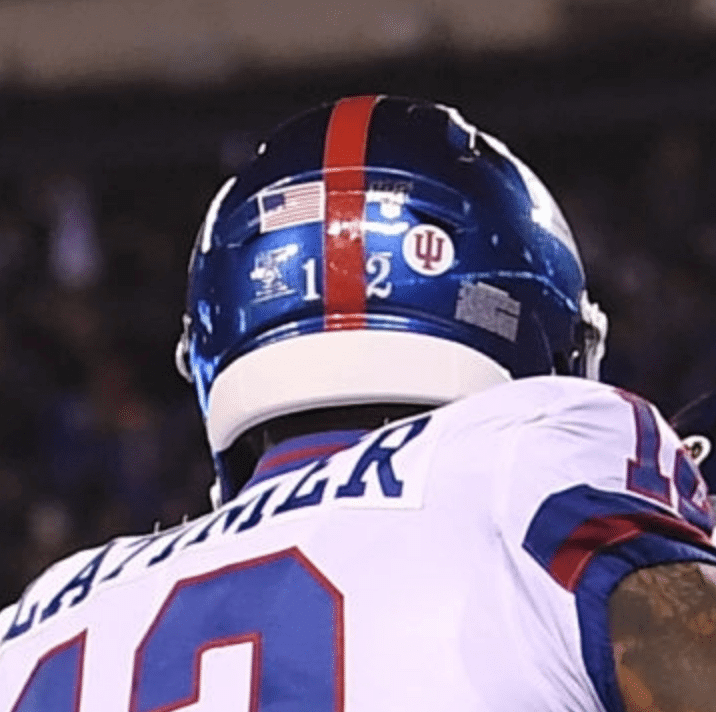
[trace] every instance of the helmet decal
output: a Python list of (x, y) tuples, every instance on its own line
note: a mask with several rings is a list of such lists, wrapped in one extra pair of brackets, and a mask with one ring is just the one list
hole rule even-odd
[(453, 243), (449, 235), (442, 229), (434, 225), (420, 224), (408, 231), (402, 242), (402, 254), (407, 264), (415, 271), (429, 277), (438, 276), (449, 270), (453, 263), (455, 252)]
[(263, 233), (324, 220), (325, 209), (325, 190), (323, 181), (312, 181), (283, 187), (272, 187), (261, 192), (257, 197), (260, 221), (260, 232)]
[(285, 279), (282, 266), (298, 254), (298, 245), (290, 242), (288, 245), (260, 252), (256, 256), (253, 270), (249, 273), (249, 277), (256, 285), (256, 292), (251, 304), (257, 304), (264, 301), (294, 294), (297, 289), (288, 285)]
[(461, 285), (458, 296), (455, 313), (455, 318), (482, 328), (498, 335), (512, 342), (516, 341), (520, 312), (520, 302), (512, 299), (507, 292), (485, 283), (479, 281), (475, 284), (466, 281)]
[[(405, 204), (411, 189), (410, 183), (397, 181), (374, 182), (369, 183), (366, 193), (366, 204), (371, 203), (378, 203), (380, 207), (380, 213), (381, 217), (394, 220), (401, 216), (402, 206)], [(407, 223), (403, 223), (405, 231), (409, 227)], [(374, 223), (379, 226), (382, 223)]]

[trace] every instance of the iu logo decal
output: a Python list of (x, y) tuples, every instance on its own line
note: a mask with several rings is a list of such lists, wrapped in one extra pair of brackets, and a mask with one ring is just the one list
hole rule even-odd
[(452, 266), (455, 252), (453, 243), (448, 234), (439, 227), (430, 225), (419, 225), (414, 227), (404, 236), (402, 247), (403, 257), (409, 266), (418, 273), (428, 276), (438, 276), (446, 272)]

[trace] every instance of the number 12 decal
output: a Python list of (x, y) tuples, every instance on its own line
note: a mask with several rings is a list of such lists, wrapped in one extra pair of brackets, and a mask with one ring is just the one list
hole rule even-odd
[(618, 390), (619, 395), (631, 404), (636, 424), (636, 457), (628, 461), (627, 488), (668, 506), (672, 506), (672, 479), (677, 499), (676, 508), (682, 516), (705, 531), (710, 531), (714, 523), (713, 513), (706, 497), (706, 489), (698, 469), (682, 449), (676, 451), (672, 476), (668, 477), (661, 472), (659, 461), (659, 455), (661, 440), (657, 422), (651, 407), (647, 402), (635, 395), (625, 391)]
[[(366, 274), (373, 276), (366, 285), (366, 298), (376, 297), (383, 299), (389, 297), (392, 292), (393, 284), (389, 279), (391, 270), (391, 264), (392, 252), (377, 252), (371, 254), (367, 259), (365, 265)], [(313, 301), (321, 299), (321, 294), (318, 287), (317, 264), (316, 258), (308, 258), (301, 266), (305, 274), (305, 287), (303, 301)]]
[[(284, 712), (343, 712), (343, 596), (297, 548), (293, 548), (179, 581), (170, 592), (136, 652), (129, 712), (171, 712), (198, 702), (200, 694), (201, 657), (206, 650), (245, 643), (253, 644), (249, 712), (260, 712), (270, 708)], [(84, 634), (54, 649), (40, 660), (11, 712), (77, 712), (81, 710), (80, 695)]]

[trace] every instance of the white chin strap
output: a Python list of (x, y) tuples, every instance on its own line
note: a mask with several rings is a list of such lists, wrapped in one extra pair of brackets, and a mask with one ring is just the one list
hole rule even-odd
[(608, 328), (608, 319), (597, 303), (590, 302), (586, 290), (581, 294), (579, 308), (582, 321), (589, 327), (586, 332), (584, 349), (585, 371), (585, 376), (589, 379), (598, 381), (600, 377), (600, 365), (605, 353)]

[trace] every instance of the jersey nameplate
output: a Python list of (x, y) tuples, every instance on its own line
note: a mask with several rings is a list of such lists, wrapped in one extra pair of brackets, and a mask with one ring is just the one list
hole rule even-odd
[[(269, 524), (303, 516), (317, 506), (332, 507), (414, 509), (421, 506), (426, 467), (416, 467), (417, 460), (411, 460), (411, 466), (404, 470), (395, 465), (404, 447), (422, 432), (431, 418), (428, 414), (417, 419), (382, 430), (365, 444), (273, 479), (258, 483), (218, 510), (191, 523), (142, 537), (115, 540), (94, 551), (74, 575), (60, 581), (54, 588), (41, 579), (29, 587), (18, 604), (14, 619), (1, 640), (6, 641), (18, 637), (62, 610), (73, 607), (86, 599), (90, 592), (102, 584), (128, 577), (168, 560), (180, 551)], [(403, 478), (402, 471), (410, 471), (410, 478)]]

